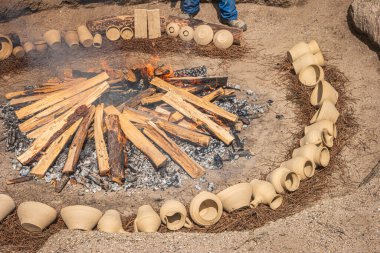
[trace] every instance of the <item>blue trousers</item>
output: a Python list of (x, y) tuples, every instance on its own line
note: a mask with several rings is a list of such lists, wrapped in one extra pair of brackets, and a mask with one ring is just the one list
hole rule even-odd
[[(236, 1), (234, 0), (219, 0), (219, 6), (221, 14), (221, 18), (228, 21), (232, 20), (236, 20), (238, 16), (238, 13), (236, 7)], [(195, 14), (199, 12), (200, 6), (200, 0), (183, 0), (182, 8), (185, 13), (191, 14)]]

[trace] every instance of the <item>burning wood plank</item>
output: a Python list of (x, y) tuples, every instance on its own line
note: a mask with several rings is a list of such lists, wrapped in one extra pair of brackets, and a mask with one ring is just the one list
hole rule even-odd
[(104, 176), (108, 173), (110, 169), (109, 164), (109, 159), (106, 146), (104, 139), (103, 132), (103, 120), (104, 108), (104, 104), (99, 104), (96, 108), (94, 120), (94, 133), (96, 150), (97, 154), (97, 158), (99, 170), (100, 175)]
[(160, 168), (166, 164), (167, 158), (147, 139), (129, 120), (126, 116), (121, 114), (116, 108), (112, 106), (108, 106), (104, 111), (109, 115), (115, 115), (119, 116), (120, 124), (122, 130), (127, 138), (140, 150), (150, 159), (155, 168)]
[(204, 125), (207, 128), (213, 133), (221, 140), (228, 145), (235, 139), (230, 133), (207, 117), (207, 116), (195, 108), (195, 107), (188, 103), (182, 98), (175, 93), (169, 92), (163, 97), (163, 101), (170, 105), (182, 114), (196, 122), (196, 123)]

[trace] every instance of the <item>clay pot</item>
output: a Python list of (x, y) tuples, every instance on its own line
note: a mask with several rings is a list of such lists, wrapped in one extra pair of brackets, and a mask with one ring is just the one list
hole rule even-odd
[(160, 210), (160, 217), (162, 222), (166, 225), (169, 230), (178, 230), (182, 228), (182, 227), (191, 228), (193, 225), (189, 218), (187, 216), (187, 212), (185, 207), (183, 204), (176, 200), (167, 200), (163, 205)]
[(123, 40), (131, 40), (133, 38), (134, 34), (134, 32), (132, 28), (128, 27), (123, 27), (120, 32), (121, 36)]
[(217, 195), (221, 201), (223, 206), (223, 209), (228, 212), (231, 212), (238, 209), (249, 206), (252, 196), (252, 186), (248, 183), (241, 183), (234, 185), (218, 193)]
[(325, 129), (327, 133), (328, 134), (334, 138), (338, 137), (337, 136), (337, 133), (336, 124), (328, 120), (322, 120), (310, 125), (305, 127), (304, 130), (305, 135), (309, 133), (308, 132), (315, 130), (321, 131), (322, 133)]
[(305, 157), (302, 156), (298, 156), (284, 162), (279, 166), (284, 167), (297, 174), (297, 175), (300, 180), (304, 180), (310, 178), (314, 175), (315, 171), (315, 167), (314, 162)]
[(8, 195), (4, 194), (0, 194), (0, 222), (14, 210), (16, 205), (15, 204), (14, 200)]
[(337, 103), (339, 94), (338, 93), (332, 86), (331, 84), (326, 81), (320, 81), (314, 89), (311, 95), (310, 100), (311, 104), (315, 106), (321, 106), (324, 101), (328, 100), (335, 105)]
[(293, 150), (292, 157), (296, 157), (300, 156), (305, 157), (310, 160), (317, 165), (319, 165), (323, 167), (325, 167), (329, 164), (330, 158), (330, 154), (329, 150), (325, 147), (321, 146), (319, 147), (313, 144), (308, 144)]
[(27, 201), (29, 202), (24, 202), (19, 205), (17, 209), (17, 214), (23, 228), (31, 232), (41, 232), (47, 227), (54, 222), (57, 216), (57, 211), (53, 208), (43, 203), (31, 201)]
[(274, 186), (270, 183), (266, 181), (255, 179), (250, 182), (251, 186), (252, 184), (253, 196), (253, 200), (250, 205), (252, 209), (256, 207), (260, 204), (265, 204), (270, 206), (270, 208), (274, 210), (278, 208), (282, 204), (283, 198), (282, 196), (276, 193)]
[(107, 210), (104, 214), (100, 219), (98, 223), (97, 228), (99, 231), (110, 233), (126, 233), (122, 225), (121, 217), (119, 212), (115, 210)]
[(318, 84), (317, 83), (324, 79), (324, 70), (318, 65), (311, 65), (305, 68), (301, 71), (300, 72), (298, 77), (300, 82), (306, 86), (310, 87), (314, 87)]
[(116, 26), (109, 26), (106, 31), (106, 37), (111, 41), (118, 41), (116, 40), (120, 39), (120, 35), (121, 36), (119, 28)]
[(99, 34), (95, 34), (93, 42), (93, 46), (96, 48), (101, 48), (102, 44), (102, 36)]
[(309, 66), (314, 65), (316, 65), (323, 66), (325, 62), (324, 61), (323, 54), (322, 56), (321, 52), (319, 52), (315, 54), (314, 55), (309, 53), (302, 56), (295, 61), (294, 61), (292, 65), (293, 65), (295, 73), (298, 74), (304, 69)]
[(42, 53), (46, 52), (47, 48), (47, 43), (43, 40), (39, 40), (41, 41), (37, 41), (34, 43), (36, 51), (40, 53)]
[(279, 193), (285, 193), (285, 191), (294, 191), (298, 189), (299, 187), (300, 181), (296, 173), (291, 171), (285, 167), (281, 167), (274, 170), (266, 176), (266, 181), (270, 182), (274, 187), (276, 192)]
[(102, 212), (95, 208), (89, 206), (77, 205), (72, 205), (74, 206), (69, 206), (62, 208), (60, 213), (63, 220), (68, 228), (68, 229), (77, 230), (91, 231), (97, 224), (99, 220), (102, 216)]
[(313, 144), (317, 146), (319, 146), (322, 144), (326, 146), (331, 148), (333, 145), (333, 136), (329, 135), (328, 131), (326, 130), (321, 131), (323, 132), (316, 130), (312, 130), (314, 131), (311, 131), (303, 137), (300, 141), (300, 145), (301, 147), (308, 144)]
[(287, 52), (288, 58), (288, 60), (292, 63), (299, 58), (304, 55), (308, 53), (315, 54), (319, 52), (320, 52), (320, 48), (318, 44), (315, 40), (313, 40), (308, 43), (302, 42), (300, 42)]
[(54, 49), (54, 50), (59, 48), (61, 44), (61, 36), (60, 31), (53, 29), (44, 33), (43, 37), (44, 39), (51, 48)]
[(173, 22), (171, 23), (169, 23), (166, 27), (166, 31), (167, 35), (171, 36), (172, 37), (177, 37), (179, 34), (180, 28), (178, 24)]
[(35, 47), (33, 43), (31, 42), (25, 42), (23, 45), (24, 50), (26, 54), (28, 54), (32, 53), (35, 49)]
[(0, 61), (6, 59), (12, 54), (13, 46), (11, 39), (7, 36), (0, 34), (0, 45), (1, 43), (0, 50)]
[(199, 225), (204, 226), (209, 226), (214, 224), (218, 222), (222, 216), (223, 208), (221, 200), (214, 194), (209, 192), (203, 191), (197, 195), (191, 200), (190, 207), (189, 212), (190, 210), (190, 215), (193, 221)]
[(209, 25), (201, 25), (197, 27), (194, 32), (194, 38), (195, 42), (199, 45), (207, 45), (213, 40), (214, 34), (213, 30), (212, 29)]
[(213, 42), (216, 47), (220, 49), (226, 49), (232, 46), (234, 40), (233, 36), (231, 32), (227, 30), (220, 30), (216, 32), (213, 38)]
[(12, 53), (15, 57), (19, 59), (24, 57), (25, 55), (25, 51), (23, 47), (21, 46), (16, 46), (15, 48), (14, 46)]
[(323, 120), (328, 120), (334, 123), (335, 124), (340, 114), (339, 113), (335, 106), (331, 101), (327, 100), (326, 100), (322, 103), (321, 107), (318, 110), (314, 115), (310, 121), (310, 123), (314, 123)]
[(180, 40), (187, 41), (191, 41), (194, 37), (194, 31), (192, 27), (188, 26), (183, 26), (185, 27), (181, 27), (179, 31), (179, 37), (182, 39)]
[(77, 32), (78, 31), (67, 31), (64, 36), (64, 38), (66, 43), (70, 48), (75, 49), (79, 47), (79, 36)]
[(155, 232), (159, 229), (161, 222), (160, 216), (156, 213), (150, 205), (144, 205), (140, 207), (139, 207), (136, 218), (134, 221), (134, 228), (135, 232)]
[(78, 34), (80, 43), (85, 47), (87, 48), (92, 46), (93, 44), (93, 39), (94, 39), (92, 34), (91, 33), (85, 25), (82, 25), (77, 28), (77, 30)]

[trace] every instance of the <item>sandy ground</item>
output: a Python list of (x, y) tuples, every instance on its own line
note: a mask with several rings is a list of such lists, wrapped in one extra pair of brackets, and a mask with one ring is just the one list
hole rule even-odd
[[(211, 67), (211, 73), (228, 73), (231, 83), (239, 83), (243, 89), (250, 89), (256, 92), (262, 101), (274, 100), (270, 112), (254, 122), (244, 134), (247, 138), (247, 145), (254, 154), (253, 159), (226, 165), (222, 172), (210, 173), (207, 177), (217, 182), (220, 189), (237, 182), (247, 181), (266, 173), (280, 164), (293, 140), (290, 134), (302, 127), (295, 124), (292, 104), (285, 100), (285, 91), (278, 82), (278, 73), (273, 68), (283, 54), (298, 41), (316, 39), (327, 57), (329, 64), (337, 66), (349, 79), (349, 89), (356, 101), (355, 114), (360, 125), (357, 133), (343, 150), (342, 155), (347, 164), (333, 175), (337, 184), (330, 187), (325, 200), (292, 217), (281, 220), (254, 231), (239, 233), (225, 233), (218, 235), (187, 235), (179, 233), (163, 235), (133, 235), (129, 236), (107, 235), (63, 231), (50, 239), (43, 252), (68, 251), (88, 252), (86, 245), (95, 251), (136, 250), (150, 249), (154, 252), (195, 251), (219, 252), (236, 250), (243, 251), (303, 251), (361, 252), (376, 251), (376, 238), (379, 242), (379, 191), (372, 183), (362, 190), (357, 190), (357, 186), (380, 159), (378, 139), (380, 129), (377, 114), (380, 110), (379, 99), (380, 64), (377, 55), (350, 32), (346, 17), (350, 0), (333, 1), (310, 0), (305, 5), (286, 9), (245, 4), (239, 4), (240, 14), (248, 23), (250, 29), (246, 34), (246, 43), (253, 50), (243, 58), (234, 61), (187, 56), (170, 55), (162, 58), (179, 67), (205, 64)], [(186, 203), (197, 192), (192, 186), (163, 192), (139, 191), (130, 196), (126, 193), (113, 193), (81, 194), (82, 189), (68, 187), (62, 195), (55, 194), (51, 186), (41, 183), (31, 182), (21, 185), (7, 186), (3, 183), (10, 172), (10, 161), (14, 155), (5, 152), (2, 145), (0, 151), (0, 191), (10, 193), (18, 203), (27, 200), (42, 201), (57, 208), (70, 204), (82, 203), (92, 205), (104, 210), (114, 208), (125, 214), (133, 213), (140, 204), (170, 198), (174, 195)], [(131, 13), (133, 9), (116, 6), (108, 6), (100, 8), (59, 9), (43, 12), (20, 18), (0, 25), (0, 30), (10, 31), (24, 29), (23, 35), (38, 36), (38, 31), (50, 28), (69, 29), (88, 19), (112, 14)], [(55, 69), (43, 68), (28, 73), (21, 73), (3, 81), (3, 92), (15, 90), (30, 81), (40, 80), (41, 76), (54, 74)], [(215, 8), (209, 4), (203, 4), (199, 17), (211, 21), (217, 21)], [(166, 14), (176, 13), (179, 9), (170, 9), (169, 4), (149, 5), (149, 8), (158, 7)], [(140, 57), (127, 52), (123, 52), (129, 59)], [(285, 116), (283, 120), (276, 120), (277, 113)], [(89, 58), (80, 64), (90, 64), (93, 59)], [(154, 205), (158, 207), (160, 202), (156, 201)]]

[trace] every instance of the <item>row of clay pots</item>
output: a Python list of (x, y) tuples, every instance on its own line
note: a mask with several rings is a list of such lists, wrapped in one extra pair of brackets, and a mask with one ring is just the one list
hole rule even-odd
[(118, 26), (111, 26), (107, 28), (106, 33), (106, 37), (111, 41), (116, 41), (120, 39), (121, 38), (124, 40), (131, 40), (134, 36), (134, 32), (132, 28), (128, 27), (123, 27), (119, 28)]
[(207, 45), (213, 42), (216, 47), (222, 49), (226, 49), (232, 46), (234, 40), (233, 36), (231, 32), (227, 30), (220, 30), (215, 33), (209, 25), (201, 25), (195, 28), (195, 30), (189, 26), (184, 26), (180, 27), (179, 23), (169, 23), (166, 28), (166, 32), (169, 36), (174, 37), (178, 36), (184, 41), (190, 41), (194, 39), (195, 42), (200, 45)]

